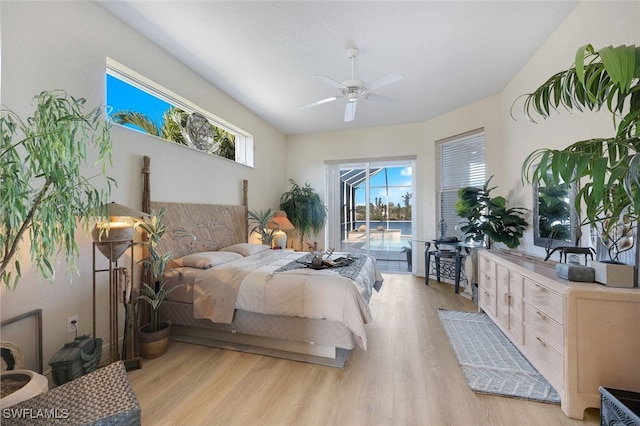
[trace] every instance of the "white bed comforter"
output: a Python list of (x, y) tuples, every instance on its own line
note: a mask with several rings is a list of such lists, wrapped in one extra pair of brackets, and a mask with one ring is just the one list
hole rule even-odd
[[(194, 318), (206, 318), (215, 322), (230, 323), (233, 318), (234, 308), (262, 314), (305, 317), (316, 319), (325, 319), (341, 322), (353, 332), (356, 342), (361, 348), (366, 349), (367, 343), (364, 325), (372, 321), (368, 303), (374, 285), (381, 283), (382, 279), (373, 259), (368, 259), (362, 268), (355, 281), (342, 276), (331, 270), (316, 270), (304, 268), (283, 272), (273, 273), (276, 269), (304, 255), (298, 252), (268, 250), (263, 252), (205, 270), (197, 276), (193, 287), (194, 301)], [(346, 255), (335, 253), (335, 257)]]

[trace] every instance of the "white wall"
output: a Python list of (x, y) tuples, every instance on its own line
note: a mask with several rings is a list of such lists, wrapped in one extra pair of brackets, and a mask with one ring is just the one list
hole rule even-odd
[[(290, 136), (287, 140), (287, 176), (300, 182), (309, 181), (324, 197), (324, 160), (370, 158), (400, 155), (416, 155), (416, 192), (412, 201), (417, 219), (417, 239), (431, 239), (437, 236), (435, 202), (435, 141), (481, 127), (485, 129), (487, 176), (495, 175), (492, 184), (499, 186), (493, 194), (506, 196), (510, 206), (521, 206), (531, 209), (533, 197), (531, 187), (521, 185), (520, 170), (525, 156), (537, 148), (548, 147), (562, 147), (581, 139), (612, 134), (613, 130), (609, 113), (562, 113), (538, 125), (533, 124), (522, 116), (522, 102), (514, 106), (515, 121), (511, 118), (510, 108), (518, 97), (535, 89), (554, 73), (569, 67), (579, 46), (590, 43), (597, 49), (610, 44), (640, 44), (640, 33), (638, 22), (640, 15), (640, 2), (581, 2), (573, 12), (506, 88), (502, 93), (424, 123), (381, 128), (360, 129), (319, 134)], [(545, 250), (533, 246), (532, 232), (530, 227), (519, 250), (542, 257)], [(419, 255), (414, 263), (417, 275), (424, 276), (424, 257)], [(492, 54), (488, 45), (487, 61)], [(474, 72), (471, 63), (468, 72)]]
[[(240, 204), (242, 179), (249, 179), (249, 208), (276, 207), (286, 182), (285, 168), (269, 167), (281, 161), (285, 154), (285, 136), (156, 46), (91, 2), (0, 2), (2, 52), (1, 102), (23, 116), (31, 115), (31, 98), (42, 90), (63, 89), (74, 96), (87, 98), (87, 105), (94, 106), (105, 103), (105, 76), (106, 56), (110, 57), (253, 135), (255, 147), (255, 168), (249, 168), (224, 159), (208, 155), (115, 125), (112, 130), (114, 167), (107, 173), (118, 181), (118, 187), (113, 190), (111, 200), (139, 209), (142, 195), (142, 155), (151, 156), (151, 200), (165, 201)], [(58, 265), (55, 283), (40, 282), (29, 266), (28, 258), (23, 264), (24, 277), (15, 291), (2, 290), (2, 320), (36, 308), (43, 308), (45, 368), (52, 355), (74, 336), (66, 333), (66, 317), (79, 314), (80, 335), (92, 332), (92, 279), (93, 275), (91, 238), (80, 232), (77, 238), (80, 244), (79, 273), (70, 283), (64, 263)], [(108, 306), (106, 274), (98, 274), (98, 337), (108, 338)], [(129, 262), (125, 255), (121, 262)], [(104, 259), (98, 254), (98, 262)]]

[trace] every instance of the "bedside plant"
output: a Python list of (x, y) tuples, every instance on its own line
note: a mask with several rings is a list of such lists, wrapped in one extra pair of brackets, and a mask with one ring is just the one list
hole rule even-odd
[(137, 298), (148, 303), (151, 309), (151, 322), (142, 326), (139, 331), (141, 355), (146, 358), (155, 358), (165, 353), (168, 345), (171, 328), (171, 323), (160, 321), (161, 308), (166, 296), (181, 286), (182, 275), (178, 273), (178, 284), (168, 287), (164, 275), (167, 271), (167, 266), (172, 257), (170, 252), (162, 254), (158, 252), (158, 244), (168, 229), (163, 223), (165, 210), (163, 209), (158, 212), (152, 211), (151, 216), (140, 220), (135, 220), (135, 227), (144, 231), (149, 239), (146, 243), (148, 252), (148, 257), (140, 261), (143, 266), (144, 275), (150, 279), (151, 283), (144, 283)]
[(255, 232), (259, 234), (263, 245), (272, 246), (273, 235), (276, 229), (270, 229), (268, 225), (273, 224), (277, 225), (272, 220), (274, 212), (270, 208), (265, 211), (257, 211), (253, 210), (248, 212), (248, 217), (253, 226), (249, 233), (250, 234)]
[(300, 238), (299, 243), (300, 251), (304, 244), (304, 236), (317, 236), (324, 226), (327, 215), (327, 208), (323, 205), (319, 196), (309, 183), (305, 183), (301, 188), (293, 179), (288, 179), (291, 185), (291, 189), (281, 195), (280, 202), (280, 209), (286, 212), (288, 218), (295, 227)]

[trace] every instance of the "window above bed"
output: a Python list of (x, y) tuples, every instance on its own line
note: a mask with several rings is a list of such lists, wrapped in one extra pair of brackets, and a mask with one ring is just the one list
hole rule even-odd
[(145, 77), (107, 57), (106, 76), (106, 103), (110, 108), (109, 115), (115, 123), (120, 124), (128, 128), (150, 134), (171, 142), (187, 146), (198, 151), (228, 159), (253, 168), (253, 137), (248, 133), (203, 109)]

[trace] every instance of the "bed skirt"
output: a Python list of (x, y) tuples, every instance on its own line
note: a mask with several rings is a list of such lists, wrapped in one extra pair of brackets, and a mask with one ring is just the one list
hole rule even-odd
[(193, 319), (193, 304), (164, 300), (162, 313), (162, 317), (178, 327), (172, 327), (172, 339), (197, 343), (206, 344), (206, 339), (242, 343), (295, 352), (328, 357), (335, 357), (335, 348), (353, 349), (356, 344), (351, 331), (341, 323), (329, 320), (259, 314), (240, 310), (236, 310), (231, 324), (214, 323), (206, 319)]

